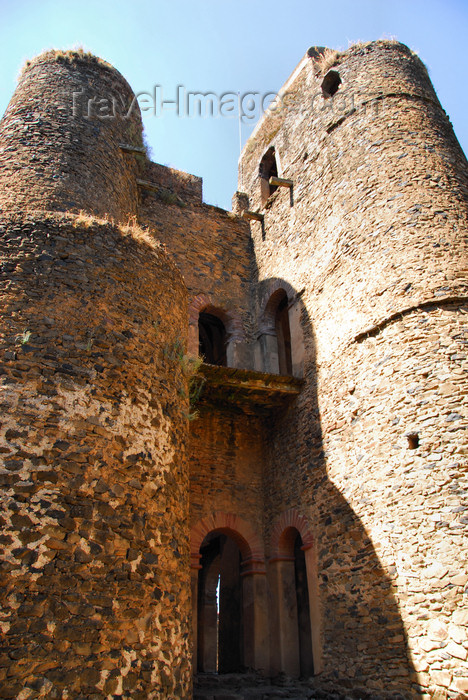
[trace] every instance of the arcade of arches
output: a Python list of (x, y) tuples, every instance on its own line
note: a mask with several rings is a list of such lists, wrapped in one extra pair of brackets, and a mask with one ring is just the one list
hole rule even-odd
[(281, 672), (293, 677), (309, 677), (320, 671), (318, 607), (316, 581), (316, 567), (314, 542), (305, 519), (292, 510), (280, 517), (273, 535), (272, 554), (266, 562), (261, 542), (251, 526), (233, 514), (216, 513), (210, 518), (197, 524), (192, 531), (192, 594), (194, 635), (194, 670), (207, 673), (240, 673), (252, 669), (267, 675), (276, 675)]
[[(302, 376), (303, 339), (298, 316), (298, 305), (291, 302), (288, 293), (282, 286), (272, 292), (265, 306), (258, 334), (258, 347), (259, 353), (255, 368), (260, 371), (287, 376)], [(189, 310), (190, 328), (189, 351), (198, 353), (205, 363), (213, 365), (245, 368), (243, 352), (236, 354), (234, 347), (244, 346), (243, 338), (238, 328), (238, 319), (233, 320), (227, 312), (212, 305), (209, 299), (202, 296), (194, 300), (193, 309)], [(202, 307), (197, 307), (196, 301), (202, 302)], [(194, 333), (196, 331), (198, 340), (195, 342)]]

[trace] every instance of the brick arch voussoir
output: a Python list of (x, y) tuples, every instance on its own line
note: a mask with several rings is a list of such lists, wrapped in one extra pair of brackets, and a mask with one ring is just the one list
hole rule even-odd
[(223, 323), (225, 327), (228, 340), (244, 340), (245, 336), (242, 321), (239, 315), (236, 311), (228, 309), (216, 304), (209, 295), (203, 294), (199, 294), (192, 299), (188, 308), (188, 315), (189, 325), (197, 325), (200, 312), (205, 311), (211, 313), (219, 318)]
[(285, 292), (290, 304), (296, 296), (296, 291), (291, 284), (283, 280), (276, 280), (269, 284), (263, 296), (263, 301), (261, 306), (263, 310), (260, 315), (259, 332), (273, 332), (275, 328), (275, 320), (277, 308), (281, 296), (280, 292)]
[(213, 305), (211, 297), (205, 294), (199, 294), (191, 299), (188, 309), (188, 316), (189, 324), (198, 324), (199, 313), (208, 307)]
[(200, 548), (206, 536), (210, 533), (215, 531), (226, 534), (232, 537), (238, 546), (241, 553), (243, 565), (253, 561), (259, 564), (264, 564), (265, 558), (263, 544), (261, 539), (252, 524), (235, 514), (217, 511), (202, 519), (192, 527), (191, 534), (191, 554), (192, 566), (198, 562), (200, 557)]
[(298, 531), (301, 537), (303, 549), (308, 549), (314, 546), (315, 540), (310, 524), (307, 518), (295, 509), (289, 509), (281, 514), (272, 531), (270, 540), (271, 544), (271, 558), (291, 557), (293, 553), (292, 550), (292, 541), (287, 532), (292, 528)]

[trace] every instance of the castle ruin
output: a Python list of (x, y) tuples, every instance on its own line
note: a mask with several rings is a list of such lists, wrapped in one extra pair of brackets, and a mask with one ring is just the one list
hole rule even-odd
[(81, 52), (46, 52), (27, 64), (0, 126), (0, 262), (2, 313), (0, 338), (1, 607), (0, 698), (80, 698), (190, 699), (194, 680), (246, 673), (262, 679), (302, 679), (303, 697), (468, 698), (467, 441), (467, 162), (421, 62), (404, 44), (378, 40), (341, 52), (310, 48), (283, 88), (281, 99), (263, 116), (242, 152), (232, 213), (202, 202), (202, 179), (149, 161), (143, 144), (141, 116), (130, 87), (112, 65)]

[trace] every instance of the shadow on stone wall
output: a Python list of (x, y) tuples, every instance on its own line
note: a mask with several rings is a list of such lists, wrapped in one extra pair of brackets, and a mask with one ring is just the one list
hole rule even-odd
[[(304, 386), (300, 395), (290, 406), (276, 413), (265, 424), (267, 452), (265, 478), (266, 548), (267, 559), (271, 554), (271, 533), (282, 512), (293, 508), (309, 520), (317, 548), (323, 672), (310, 680), (312, 688), (343, 693), (356, 697), (421, 697), (420, 692), (411, 685), (411, 675), (414, 671), (408, 650), (406, 632), (399, 610), (396, 590), (373, 545), (372, 536), (335, 483), (343, 476), (324, 447), (328, 433), (321, 420), (314, 327), (306, 306), (301, 302), (301, 324), (305, 342)], [(262, 297), (266, 289), (281, 287), (290, 288), (290, 284), (276, 278), (263, 281), (258, 285), (258, 297)], [(378, 515), (379, 502), (368, 502), (369, 511)], [(276, 631), (271, 629), (270, 634), (274, 644)]]

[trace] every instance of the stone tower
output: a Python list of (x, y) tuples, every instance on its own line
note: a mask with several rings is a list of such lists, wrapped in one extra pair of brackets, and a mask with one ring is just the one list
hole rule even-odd
[[(293, 507), (309, 518), (318, 542), (318, 570), (323, 677), (361, 678), (363, 686), (376, 693), (383, 691), (377, 668), (386, 669), (386, 690), (445, 694), (468, 690), (466, 625), (467, 543), (466, 459), (467, 225), (467, 163), (421, 62), (405, 45), (381, 41), (338, 52), (311, 48), (283, 88), (282, 102), (261, 120), (241, 155), (239, 188), (249, 196), (249, 209), (262, 217), (251, 222), (257, 269), (256, 315), (264, 318), (274, 279), (287, 280), (291, 324), (300, 298), (305, 385), (294, 407), (274, 425), (269, 442), (269, 487), (266, 506), (267, 530), (281, 512)], [(282, 478), (287, 463), (289, 479)]]
[(0, 667), (0, 697), (71, 697), (187, 697), (191, 683), (187, 636), (189, 595), (188, 560), (185, 378), (180, 358), (186, 338), (186, 290), (180, 275), (159, 244), (127, 220), (136, 210), (136, 156), (121, 149), (120, 143), (141, 146), (140, 114), (97, 120), (73, 110), (73, 93), (85, 102), (100, 97), (128, 104), (134, 96), (118, 71), (93, 57), (77, 53), (48, 52), (27, 66), (2, 122), (0, 136), (2, 322), (1, 326), (2, 546), (2, 628), (4, 635)]
[[(26, 67), (0, 129), (0, 210), (2, 297), (1, 337), (2, 625), (5, 640), (0, 657), (0, 697), (95, 698), (191, 698), (191, 663), (198, 679), (197, 697), (216, 697), (224, 673), (303, 679), (297, 697), (353, 694), (362, 698), (453, 698), (468, 691), (466, 457), (467, 163), (420, 60), (402, 44), (380, 40), (339, 53), (315, 46), (305, 55), (243, 149), (232, 213), (203, 203), (201, 179), (148, 161), (142, 143), (140, 115), (129, 86), (109, 64), (80, 53), (48, 52)], [(187, 350), (205, 357), (196, 383), (187, 387)]]

